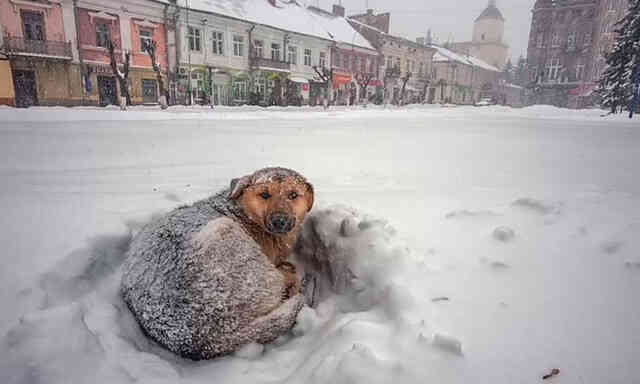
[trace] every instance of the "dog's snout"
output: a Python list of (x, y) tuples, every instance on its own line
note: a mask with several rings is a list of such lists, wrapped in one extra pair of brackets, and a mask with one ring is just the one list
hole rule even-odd
[(267, 223), (268, 230), (273, 233), (282, 234), (290, 232), (294, 228), (295, 224), (295, 217), (289, 215), (284, 213), (275, 213), (269, 216)]

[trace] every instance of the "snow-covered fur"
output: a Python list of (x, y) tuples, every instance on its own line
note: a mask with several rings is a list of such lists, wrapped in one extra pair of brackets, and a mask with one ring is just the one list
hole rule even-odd
[(121, 287), (124, 299), (146, 334), (174, 353), (196, 360), (213, 358), (231, 353), (243, 345), (253, 342), (264, 343), (272, 341), (292, 327), (304, 301), (301, 293), (287, 299), (282, 295), (286, 290), (284, 276), (265, 255), (260, 246), (250, 235), (244, 224), (248, 219), (232, 196), (240, 184), (268, 180), (284, 176), (305, 179), (293, 171), (280, 168), (270, 168), (232, 182), (231, 187), (195, 204), (178, 208), (146, 226), (133, 240), (125, 263)]

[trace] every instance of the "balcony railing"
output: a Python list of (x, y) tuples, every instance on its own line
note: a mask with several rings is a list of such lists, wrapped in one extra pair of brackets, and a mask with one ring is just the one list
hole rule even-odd
[(72, 58), (71, 43), (67, 42), (42, 40), (32, 40), (14, 37), (5, 37), (5, 50), (7, 54), (20, 55), (47, 56), (51, 56), (65, 58)]
[(269, 68), (288, 71), (290, 68), (290, 63), (278, 60), (274, 60), (270, 58), (258, 57), (251, 57), (252, 67), (261, 68)]

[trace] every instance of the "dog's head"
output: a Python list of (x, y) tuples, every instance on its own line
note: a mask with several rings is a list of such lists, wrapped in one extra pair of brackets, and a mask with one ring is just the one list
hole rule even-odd
[(285, 235), (290, 233), (302, 223), (307, 213), (311, 210), (314, 199), (313, 187), (305, 178), (295, 171), (284, 168), (265, 168), (231, 182), (229, 198), (236, 201), (248, 218), (267, 232), (273, 235)]

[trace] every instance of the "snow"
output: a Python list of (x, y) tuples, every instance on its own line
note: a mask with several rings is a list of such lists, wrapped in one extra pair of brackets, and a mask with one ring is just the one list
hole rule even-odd
[(292, 1), (275, 0), (275, 7), (266, 0), (179, 0), (178, 4), (183, 7), (187, 6), (190, 9), (213, 13), (249, 22), (273, 27), (283, 30), (332, 41), (344, 43), (372, 50), (374, 49), (365, 38), (352, 28), (344, 17), (334, 17), (310, 11), (302, 4)]
[(435, 45), (430, 46), (438, 51), (434, 55), (433, 60), (434, 62), (453, 61), (463, 64), (470, 65), (491, 71), (500, 72), (499, 69), (491, 65), (480, 59), (470, 55), (465, 55), (459, 54), (446, 48)]
[[(0, 210), (0, 240), (4, 244), (0, 284), (0, 383), (130, 383), (286, 382), (291, 383), (432, 383), (535, 383), (555, 368), (561, 372), (550, 383), (631, 383), (640, 378), (640, 327), (637, 294), (640, 290), (640, 183), (636, 177), (640, 156), (638, 121), (616, 116), (601, 118), (602, 110), (573, 111), (541, 106), (522, 109), (420, 106), (388, 109), (368, 108), (199, 108), (131, 108), (127, 111), (92, 108), (0, 108)], [(228, 185), (231, 179), (271, 164), (295, 168), (315, 184), (317, 212), (338, 203), (347, 206), (334, 212), (353, 216), (342, 225), (327, 214), (325, 238), (348, 251), (357, 277), (350, 295), (329, 295), (315, 308), (304, 308), (293, 331), (268, 345), (249, 345), (228, 358), (196, 363), (175, 357), (145, 338), (119, 297), (120, 262), (132, 235), (154, 216), (209, 195)]]

